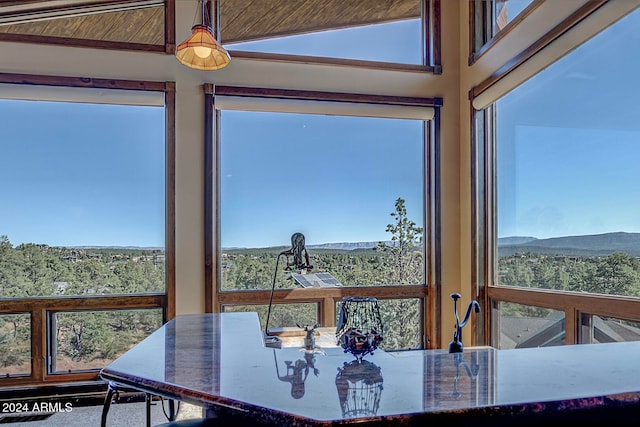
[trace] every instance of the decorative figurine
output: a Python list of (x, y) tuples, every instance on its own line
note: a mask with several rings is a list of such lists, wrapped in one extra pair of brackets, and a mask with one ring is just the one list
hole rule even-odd
[(297, 326), (305, 331), (304, 346), (304, 350), (313, 350), (317, 348), (315, 341), (315, 333), (316, 329), (321, 325), (316, 323), (312, 328), (308, 325), (302, 326), (300, 324), (296, 324)]

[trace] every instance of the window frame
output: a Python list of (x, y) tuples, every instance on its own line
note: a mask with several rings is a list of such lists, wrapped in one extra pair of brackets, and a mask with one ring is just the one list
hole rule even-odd
[(85, 383), (87, 389), (93, 390), (95, 383), (100, 383), (98, 368), (87, 371), (74, 371), (67, 373), (49, 372), (51, 344), (48, 318), (55, 312), (67, 312), (130, 309), (160, 308), (163, 312), (163, 323), (175, 317), (175, 132), (175, 82), (164, 82), (100, 79), (4, 73), (0, 73), (0, 83), (31, 86), (53, 86), (65, 88), (88, 88), (163, 92), (165, 101), (165, 174), (166, 178), (165, 191), (165, 292), (161, 293), (134, 294), (107, 296), (74, 296), (3, 299), (0, 308), (0, 314), (16, 314), (25, 313), (30, 315), (31, 329), (31, 371), (29, 375), (17, 375), (6, 378), (0, 376), (0, 388), (12, 389), (16, 387), (63, 383)]
[[(605, 2), (589, 2), (564, 20), (545, 37), (537, 41), (525, 52), (469, 91), (470, 106), (471, 154), (471, 272), (472, 295), (476, 295), (486, 308), (483, 315), (476, 318), (473, 338), (477, 344), (498, 346), (500, 330), (500, 318), (494, 318), (492, 314), (498, 312), (500, 301), (556, 310), (565, 313), (565, 345), (582, 344), (581, 327), (587, 318), (598, 316), (612, 317), (632, 321), (640, 321), (640, 298), (529, 288), (521, 288), (496, 285), (497, 259), (497, 208), (496, 187), (497, 183), (496, 156), (496, 123), (495, 100), (485, 106), (485, 102), (475, 103), (479, 96), (493, 89), (492, 86), (571, 29), (578, 23), (599, 9)], [(493, 94), (489, 98), (501, 99), (504, 88), (497, 95)]]
[(222, 272), (220, 256), (220, 222), (219, 171), (220, 154), (219, 149), (220, 115), (214, 106), (214, 95), (251, 96), (258, 98), (293, 99), (312, 101), (366, 102), (384, 104), (427, 106), (434, 107), (435, 114), (432, 120), (425, 121), (425, 173), (424, 179), (425, 199), (424, 224), (425, 284), (420, 286), (399, 285), (395, 286), (277, 289), (273, 293), (273, 304), (300, 303), (315, 303), (318, 307), (318, 321), (324, 326), (335, 326), (336, 315), (335, 304), (348, 296), (367, 296), (383, 299), (419, 298), (421, 302), (422, 318), (422, 347), (429, 348), (440, 343), (440, 330), (436, 327), (440, 311), (440, 209), (439, 170), (440, 118), (441, 98), (418, 98), (293, 90), (206, 85), (204, 86), (205, 100), (205, 140), (204, 147), (205, 169), (204, 177), (205, 201), (205, 312), (221, 312), (226, 305), (267, 305), (270, 298), (270, 290), (240, 291), (221, 291), (218, 286)]
[[(442, 74), (441, 57), (441, 0), (420, 0), (422, 4), (422, 22), (423, 32), (425, 36), (423, 52), (423, 64), (407, 64), (377, 61), (321, 57), (317, 56), (273, 53), (264, 53), (232, 49), (228, 52), (234, 58), (252, 60), (263, 60), (277, 62), (312, 64), (320, 65), (324, 64), (353, 67), (376, 69), (427, 72), (438, 74)], [(220, 0), (214, 0), (214, 9), (220, 16)], [(224, 40), (219, 39), (224, 45)], [(217, 31), (218, 37), (221, 31)]]
[[(469, 50), (468, 65), (471, 66), (488, 51), (511, 33), (518, 24), (523, 21), (539, 7), (543, 4), (545, 0), (534, 0), (501, 30), (493, 34), (493, 15), (494, 5), (496, 0), (469, 0)], [(480, 47), (476, 48), (479, 36), (483, 39)], [(478, 22), (482, 22), (482, 27), (478, 26)]]

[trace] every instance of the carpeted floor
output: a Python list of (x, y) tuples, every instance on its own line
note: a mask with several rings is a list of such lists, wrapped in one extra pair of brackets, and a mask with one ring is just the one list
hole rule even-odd
[[(19, 419), (18, 414), (10, 414), (6, 413), (0, 414), (0, 424), (9, 427), (99, 427), (101, 422), (102, 406), (90, 406), (86, 407), (68, 408), (69, 412), (57, 412), (45, 419), (28, 421), (21, 420), (13, 423), (13, 419)], [(116, 403), (111, 405), (107, 419), (107, 427), (146, 427), (146, 416), (145, 403), (141, 403)], [(177, 419), (200, 418), (202, 413), (201, 408), (183, 403), (180, 407)], [(154, 402), (151, 409), (151, 426), (167, 422), (160, 402)], [(165, 401), (164, 408), (168, 413), (168, 406)], [(34, 418), (45, 413), (35, 414)]]

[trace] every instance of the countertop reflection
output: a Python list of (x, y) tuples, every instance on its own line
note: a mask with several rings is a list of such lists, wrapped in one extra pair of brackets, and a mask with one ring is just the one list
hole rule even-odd
[(620, 343), (499, 351), (489, 347), (465, 348), (465, 352), (451, 354), (444, 350), (427, 350), (396, 352), (376, 351), (359, 362), (340, 348), (325, 348), (314, 353), (293, 347), (278, 349), (264, 347), (257, 313), (226, 313), (178, 316), (101, 371), (102, 378), (113, 383), (132, 387), (159, 395), (201, 405), (222, 405), (254, 414), (257, 419), (278, 424), (315, 425), (347, 423), (354, 420), (375, 421), (422, 417), (432, 414), (479, 414), (488, 409), (512, 413), (555, 411), (560, 407), (586, 407), (608, 401), (640, 402), (640, 370), (637, 357), (640, 353), (640, 343)]

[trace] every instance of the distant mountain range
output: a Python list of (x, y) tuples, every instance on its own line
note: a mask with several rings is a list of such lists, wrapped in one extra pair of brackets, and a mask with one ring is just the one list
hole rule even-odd
[(97, 249), (102, 249), (125, 250), (131, 250), (160, 251), (164, 251), (164, 247), (153, 247), (131, 246), (111, 246), (89, 245), (84, 246), (60, 246), (70, 249), (86, 250)]
[[(602, 256), (611, 254), (615, 252), (623, 252), (636, 256), (640, 256), (640, 233), (615, 232), (609, 233), (590, 235), (570, 236), (542, 239), (529, 236), (511, 236), (498, 239), (499, 251), (500, 256), (512, 255), (518, 253), (553, 254), (572, 256)], [(378, 246), (377, 242), (349, 242), (308, 245), (307, 248), (311, 250), (315, 249), (344, 250), (371, 249)], [(388, 246), (392, 244), (391, 240), (387, 242)]]
[[(373, 242), (348, 242), (330, 243), (311, 245), (305, 246), (309, 249), (320, 249), (343, 250), (371, 249), (378, 246), (378, 241)], [(390, 241), (387, 241), (386, 244), (392, 247), (393, 243)]]
[[(498, 238), (499, 256), (506, 256), (518, 253), (549, 254), (572, 256), (602, 256), (609, 255), (615, 252), (624, 252), (634, 256), (640, 256), (640, 233), (615, 232), (591, 235), (569, 236), (543, 239), (529, 236), (513, 236)], [(368, 242), (341, 242), (318, 244), (312, 244), (305, 246), (310, 250), (341, 250), (345, 251), (356, 250), (366, 250), (374, 248), (379, 244), (378, 240)], [(242, 248), (223, 248), (223, 250), (237, 249), (242, 250)], [(390, 246), (395, 243), (391, 241), (384, 242)]]
[(573, 256), (602, 256), (611, 254), (615, 252), (624, 252), (636, 256), (640, 256), (640, 233), (615, 232), (609, 233), (590, 235), (571, 236), (541, 239), (533, 237), (517, 236), (498, 238), (499, 256), (505, 256), (520, 253), (553, 254)]

